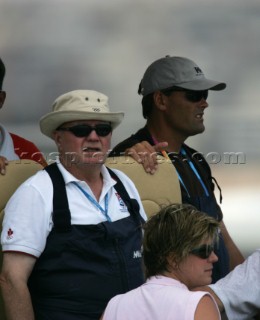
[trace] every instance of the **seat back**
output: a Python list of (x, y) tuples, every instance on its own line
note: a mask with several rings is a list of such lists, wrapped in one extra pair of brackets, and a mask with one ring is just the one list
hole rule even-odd
[[(2, 222), (4, 213), (4, 209), (9, 199), (15, 191), (21, 184), (23, 182), (39, 170), (43, 168), (40, 164), (31, 160), (27, 160), (18, 160), (10, 161), (6, 168), (6, 175), (0, 175), (0, 233), (2, 229)], [(0, 319), (5, 320), (6, 318), (4, 312), (3, 302), (1, 292), (0, 295)], [(2, 267), (2, 249), (0, 244), (0, 270)]]
[(132, 158), (128, 156), (121, 156), (117, 157), (106, 158), (106, 166), (123, 171), (134, 183), (140, 195), (147, 216), (149, 217), (159, 211), (161, 207), (173, 203), (181, 203), (181, 195), (180, 186), (175, 167), (172, 165), (171, 161), (159, 156), (158, 159), (158, 170), (152, 175), (145, 172), (142, 165), (137, 162)]

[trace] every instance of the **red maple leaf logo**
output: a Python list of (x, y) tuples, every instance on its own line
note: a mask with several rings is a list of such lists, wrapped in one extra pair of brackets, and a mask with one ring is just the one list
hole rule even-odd
[(9, 239), (10, 238), (11, 238), (13, 234), (13, 232), (11, 228), (10, 227), (7, 233)]

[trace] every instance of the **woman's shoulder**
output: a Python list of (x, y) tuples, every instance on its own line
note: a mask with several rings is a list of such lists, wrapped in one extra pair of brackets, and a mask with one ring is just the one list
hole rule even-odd
[(209, 320), (207, 319), (215, 320), (219, 320), (221, 319), (219, 311), (216, 303), (213, 298), (208, 293), (204, 293), (197, 306), (194, 317), (194, 320)]

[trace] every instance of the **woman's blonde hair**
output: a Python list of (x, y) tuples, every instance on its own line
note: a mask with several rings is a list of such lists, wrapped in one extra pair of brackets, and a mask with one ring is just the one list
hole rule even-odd
[(204, 213), (199, 211), (193, 206), (186, 204), (172, 204), (166, 207), (165, 207), (147, 221), (144, 226), (143, 252), (143, 256), (146, 272), (146, 276), (149, 277), (156, 275), (168, 270), (168, 257), (172, 258), (177, 267), (181, 261), (189, 255), (190, 251), (199, 245), (204, 240), (208, 240), (216, 241), (217, 233), (219, 225), (218, 221)]

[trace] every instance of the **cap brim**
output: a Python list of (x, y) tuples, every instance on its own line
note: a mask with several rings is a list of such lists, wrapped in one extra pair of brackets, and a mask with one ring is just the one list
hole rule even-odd
[(188, 82), (174, 85), (177, 87), (183, 88), (185, 89), (197, 91), (210, 90), (218, 91), (223, 90), (226, 88), (226, 83), (220, 82), (215, 81), (207, 79), (199, 79), (197, 80)]
[(64, 123), (73, 121), (82, 120), (94, 120), (107, 121), (111, 123), (113, 129), (117, 127), (121, 122), (123, 120), (124, 114), (123, 112), (113, 113), (106, 113), (86, 112), (74, 111), (76, 112), (68, 111), (59, 111), (55, 112), (51, 112), (47, 114), (40, 119), (40, 129), (43, 134), (53, 139), (52, 135), (55, 130)]

